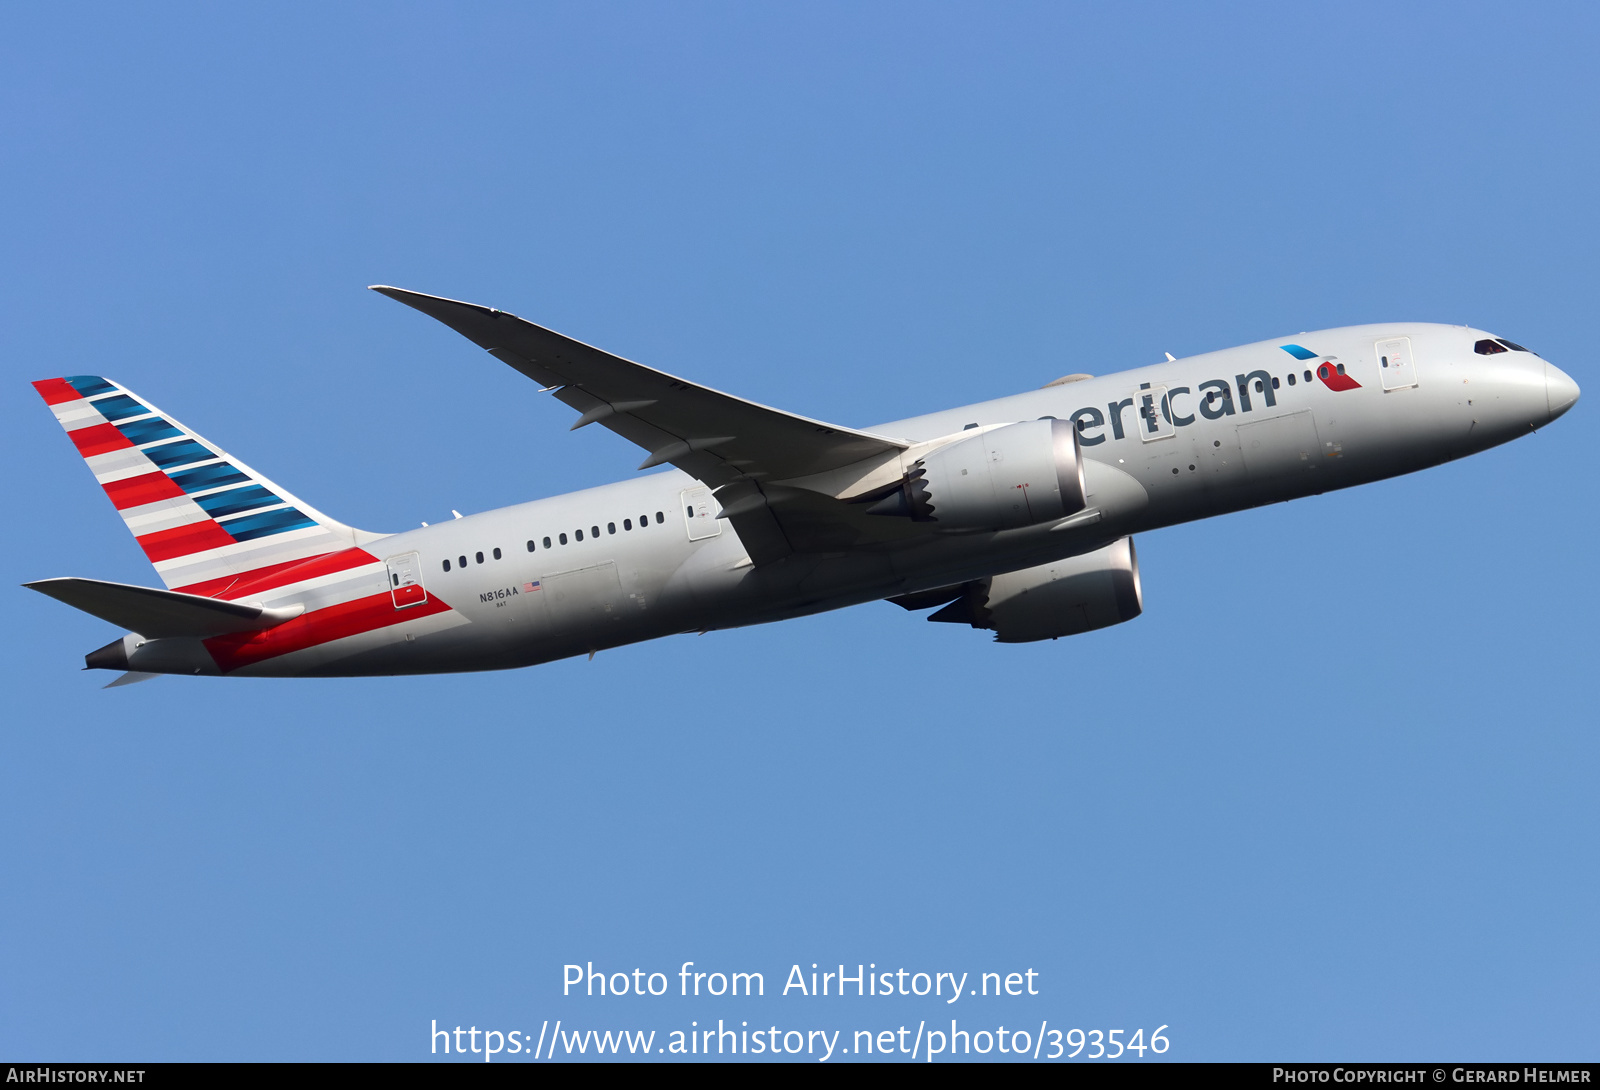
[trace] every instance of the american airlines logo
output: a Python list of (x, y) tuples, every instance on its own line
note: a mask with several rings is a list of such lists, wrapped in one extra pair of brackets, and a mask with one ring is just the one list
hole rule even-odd
[[(1208, 421), (1254, 411), (1259, 402), (1275, 408), (1281, 380), (1262, 368), (1251, 372), (1236, 374), (1232, 384), (1218, 377), (1202, 381), (1192, 390), (1187, 386), (1153, 387), (1146, 382), (1135, 395), (1107, 404), (1105, 413), (1095, 406), (1080, 408), (1067, 417), (1078, 430), (1082, 446), (1095, 446), (1107, 440), (1106, 434), (1092, 434), (1109, 423), (1114, 439), (1126, 438), (1123, 410), (1134, 409), (1152, 438), (1195, 423), (1197, 415), (1183, 410), (1192, 408)], [(1321, 361), (1301, 374), (1284, 376), (1292, 387), (1302, 378), (1309, 385), (1314, 379), (1336, 393), (1361, 388), (1361, 384), (1345, 373), (1344, 365), (1331, 356), (1320, 356), (1298, 344), (1281, 345), (1281, 349), (1301, 362)], [(1179, 398), (1192, 398), (1194, 403), (1180, 405)]]
[(1321, 357), (1296, 343), (1280, 346), (1282, 350), (1302, 361), (1317, 359), (1325, 360), (1315, 368), (1315, 374), (1329, 389), (1338, 392), (1362, 387), (1360, 383), (1346, 374), (1343, 365), (1336, 362), (1336, 357)]

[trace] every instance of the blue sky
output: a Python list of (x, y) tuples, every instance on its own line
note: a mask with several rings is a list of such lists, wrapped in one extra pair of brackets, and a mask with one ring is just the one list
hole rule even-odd
[[(74, 372), (109, 374), (338, 519), (382, 531), (627, 477), (639, 454), (601, 428), (569, 434), (570, 412), (436, 324), (363, 289), (382, 282), (493, 304), (644, 362), (793, 411), (858, 427), (1094, 373), (1326, 326), (1391, 319), (1473, 323), (1532, 346), (1591, 391), (1559, 424), (1501, 449), (1395, 481), (1141, 536), (1146, 614), (1129, 625), (1069, 640), (1011, 647), (880, 604), (766, 628), (675, 638), (510, 674), (337, 681), (161, 680), (105, 693), (79, 657), (116, 633), (22, 588), (7, 592), (0, 764), (0, 1055), (33, 1059), (420, 1059), (431, 1026), (673, 1029), (731, 1021), (854, 1031), (958, 1017), (967, 1026), (1168, 1027), (1173, 1059), (1594, 1059), (1597, 1021), (1595, 636), (1593, 370), (1597, 15), (1586, 5), (973, 5), (817, 4), (20, 7), (0, 15), (0, 370), (12, 525), (0, 545), (10, 583), (62, 574), (151, 583), (155, 578), (27, 381)], [(931, 1000), (775, 996), (792, 963), (964, 972), (1037, 970), (1041, 993), (952, 1010)], [(759, 1001), (561, 997), (562, 964), (763, 971), (770, 993)]]

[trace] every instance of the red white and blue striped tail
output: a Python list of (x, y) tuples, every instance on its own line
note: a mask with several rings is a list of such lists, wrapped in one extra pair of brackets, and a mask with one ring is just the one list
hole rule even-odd
[(258, 583), (272, 573), (311, 558), (358, 546), (383, 536), (356, 530), (320, 513), (121, 386), (98, 376), (74, 376), (33, 382), (169, 589), (213, 597), (231, 597), (229, 590)]

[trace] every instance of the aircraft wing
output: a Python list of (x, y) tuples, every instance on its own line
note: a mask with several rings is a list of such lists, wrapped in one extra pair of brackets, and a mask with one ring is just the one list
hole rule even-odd
[(809, 476), (906, 449), (909, 443), (806, 418), (755, 403), (640, 365), (497, 309), (386, 286), (371, 289), (434, 317), (552, 392), (581, 414), (573, 429), (597, 422), (649, 452), (639, 469), (670, 463), (712, 487), (758, 564), (823, 544), (837, 549), (842, 541), (901, 534), (888, 525), (899, 520), (862, 519), (858, 510), (828, 499), (834, 512), (794, 511), (789, 533), (773, 510), (797, 491), (768, 489), (764, 483)]
[(744, 479), (778, 480), (812, 475), (907, 448), (905, 442), (820, 422), (752, 402), (640, 365), (502, 311), (386, 286), (372, 288), (442, 322), (544, 387), (556, 387), (555, 396), (583, 414), (574, 428), (597, 422), (650, 452), (640, 469), (669, 462), (715, 488)]

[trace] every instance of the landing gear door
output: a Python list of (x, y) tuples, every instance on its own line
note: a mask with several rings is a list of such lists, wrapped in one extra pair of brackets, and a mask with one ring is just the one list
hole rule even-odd
[(425, 603), (428, 595), (422, 583), (419, 555), (414, 552), (386, 559), (386, 565), (393, 604), (396, 610)]
[(707, 488), (699, 487), (681, 490), (681, 505), (684, 511), (689, 539), (693, 541), (718, 536), (722, 530), (722, 522), (716, 518), (718, 507)]
[(1418, 382), (1412, 350), (1409, 338), (1401, 337), (1375, 342), (1375, 352), (1380, 364), (1380, 374), (1385, 391), (1418, 386)]

